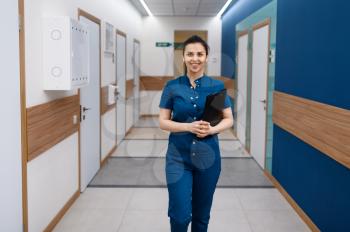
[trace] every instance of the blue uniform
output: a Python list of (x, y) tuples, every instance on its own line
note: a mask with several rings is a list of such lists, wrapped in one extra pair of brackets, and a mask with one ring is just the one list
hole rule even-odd
[[(171, 232), (186, 232), (189, 224), (192, 220), (192, 232), (203, 232), (207, 231), (210, 215), (210, 211), (214, 192), (221, 170), (221, 160), (217, 135), (210, 135), (204, 138), (198, 138), (196, 135), (189, 132), (170, 133), (168, 147), (166, 157), (166, 177), (169, 196), (169, 202), (168, 215), (170, 218)], [(203, 114), (205, 104), (206, 96), (218, 92), (224, 88), (223, 82), (216, 80), (204, 75), (195, 81), (196, 87), (192, 87), (188, 76), (181, 76), (173, 80), (168, 81), (163, 91), (159, 106), (161, 108), (170, 109), (172, 113), (171, 119), (176, 122), (189, 123), (200, 120)], [(225, 104), (225, 108), (230, 107), (231, 103), (228, 97), (226, 97)]]

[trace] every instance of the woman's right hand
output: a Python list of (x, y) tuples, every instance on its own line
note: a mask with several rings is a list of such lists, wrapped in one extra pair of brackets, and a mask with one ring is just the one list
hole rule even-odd
[(202, 121), (195, 121), (193, 122), (188, 124), (188, 131), (192, 133), (197, 135), (206, 134), (209, 129), (210, 125), (208, 122)]

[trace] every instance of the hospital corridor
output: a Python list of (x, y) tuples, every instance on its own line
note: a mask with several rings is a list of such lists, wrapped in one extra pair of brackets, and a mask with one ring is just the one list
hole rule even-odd
[(303, 0), (11, 0), (2, 0), (0, 9), (1, 27), (0, 60), (3, 82), (0, 86), (1, 119), (0, 126), (0, 176), (2, 180), (0, 195), (0, 232), (254, 232), (350, 232), (350, 70), (349, 1)]

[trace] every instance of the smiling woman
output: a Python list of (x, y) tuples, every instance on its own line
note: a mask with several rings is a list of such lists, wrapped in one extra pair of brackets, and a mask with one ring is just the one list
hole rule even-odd
[[(186, 40), (193, 35), (196, 35), (203, 39), (206, 43), (208, 40), (208, 31), (204, 30), (175, 30), (174, 33), (174, 76), (178, 76), (182, 75), (185, 71), (184, 67), (185, 67), (184, 61), (183, 60), (184, 56), (183, 51), (184, 53), (184, 41)], [(207, 73), (207, 66), (205, 66), (205, 68), (204, 72)]]
[(179, 77), (173, 80), (168, 81), (163, 91), (159, 106), (160, 110), (159, 120), (161, 129), (170, 131), (169, 142), (166, 157), (166, 178), (169, 195), (169, 203), (168, 216), (170, 217), (171, 231), (181, 232), (185, 232), (190, 222), (192, 221), (191, 227), (193, 232), (203, 232), (207, 231), (213, 197), (218, 179), (221, 171), (221, 161), (217, 134), (226, 129), (231, 127), (233, 123), (232, 113), (228, 96), (225, 97), (224, 109), (222, 110), (223, 118), (220, 123), (215, 126), (211, 126), (208, 122), (201, 120), (204, 110), (206, 97), (211, 94), (218, 92), (224, 89), (224, 84), (220, 81), (212, 79), (204, 74), (204, 69), (208, 58), (209, 48), (205, 41), (198, 36), (192, 36), (184, 42), (183, 59), (186, 69), (185, 75)]
[(185, 74), (187, 74), (193, 78), (194, 79), (196, 79), (203, 75), (205, 66), (208, 60), (209, 47), (204, 40), (197, 36), (193, 36), (188, 39), (184, 44), (183, 57), (183, 61), (185, 65)]

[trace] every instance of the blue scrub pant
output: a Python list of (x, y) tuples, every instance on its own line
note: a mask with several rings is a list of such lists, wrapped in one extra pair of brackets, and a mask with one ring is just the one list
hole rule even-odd
[(218, 179), (221, 171), (221, 162), (220, 155), (214, 155), (215, 157), (209, 168), (202, 169), (195, 167), (191, 161), (187, 162), (183, 160), (169, 156), (167, 156), (166, 163), (166, 175), (169, 198), (169, 204), (168, 215), (170, 218), (171, 232), (187, 232), (189, 223), (192, 222), (191, 227), (191, 232), (206, 232), (208, 227), (213, 197)]

